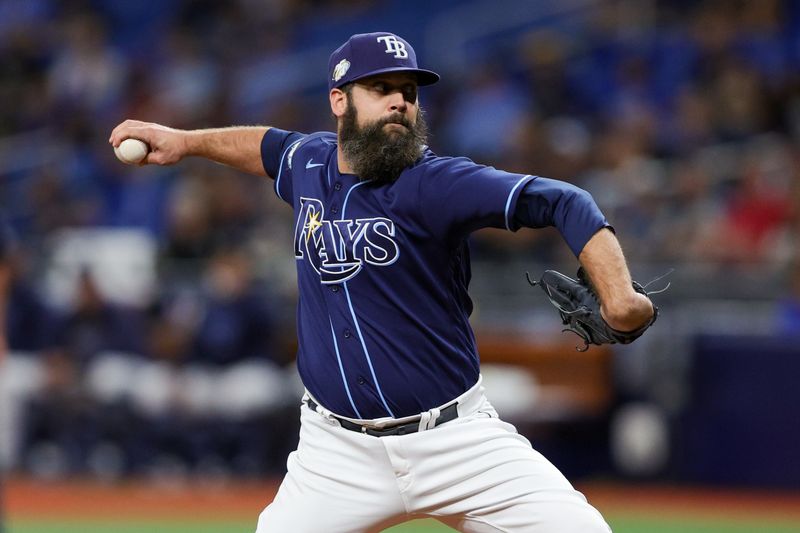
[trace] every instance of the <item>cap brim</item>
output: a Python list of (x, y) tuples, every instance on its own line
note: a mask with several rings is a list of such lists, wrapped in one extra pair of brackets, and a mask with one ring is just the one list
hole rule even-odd
[(391, 67), (387, 68), (375, 70), (365, 73), (356, 78), (349, 81), (357, 81), (364, 78), (380, 74), (391, 72), (407, 72), (417, 74), (417, 81), (418, 85), (423, 86), (434, 84), (440, 80), (440, 76), (436, 73), (432, 71), (424, 69), (418, 69), (402, 67)]

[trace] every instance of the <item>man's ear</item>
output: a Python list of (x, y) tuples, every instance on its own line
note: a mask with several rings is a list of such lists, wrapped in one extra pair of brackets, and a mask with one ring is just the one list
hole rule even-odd
[(342, 117), (345, 113), (347, 108), (347, 96), (340, 88), (335, 88), (330, 91), (329, 97), (332, 113), (338, 118)]

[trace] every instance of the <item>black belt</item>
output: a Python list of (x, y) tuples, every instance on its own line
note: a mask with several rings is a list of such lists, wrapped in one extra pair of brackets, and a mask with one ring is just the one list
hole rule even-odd
[[(332, 415), (331, 416), (339, 422), (342, 428), (356, 432), (378, 437), (397, 435), (402, 435), (419, 432), (419, 421), (400, 424), (382, 428), (374, 428), (357, 424), (348, 420)], [(458, 418), (457, 403), (454, 403), (441, 410), (440, 415), (434, 423), (435, 427)], [(306, 403), (310, 409), (316, 412), (318, 404), (308, 397)]]

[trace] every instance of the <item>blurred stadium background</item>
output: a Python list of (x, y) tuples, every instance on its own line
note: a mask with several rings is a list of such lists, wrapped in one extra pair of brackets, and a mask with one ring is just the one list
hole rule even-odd
[[(632, 346), (575, 352), (576, 339), (561, 334), (551, 308), (525, 284), (524, 272), (577, 266), (555, 231), (481, 232), (473, 238), (475, 319), (488, 391), (500, 411), (609, 515), (616, 531), (800, 531), (800, 174), (800, 3), (792, 1), (602, 0), (230, 0), (0, 0), (0, 222), (3, 234), (0, 292), (7, 295), (7, 354), (0, 367), (0, 465), (4, 471), (2, 515), (10, 531), (177, 531), (179, 517), (199, 519), (185, 531), (250, 531), (283, 471), (285, 456), (295, 446), (300, 385), (294, 369), (294, 269), (290, 210), (273, 196), (270, 183), (219, 166), (191, 160), (171, 168), (137, 168), (120, 165), (106, 141), (113, 126), (128, 117), (187, 128), (263, 123), (306, 132), (334, 128), (326, 97), (325, 69), (329, 53), (354, 32), (394, 30), (414, 44), (422, 62), (443, 74), (443, 82), (422, 92), (436, 153), (465, 155), (500, 168), (563, 179), (589, 189), (616, 227), (635, 278), (645, 282), (673, 269), (670, 290), (655, 297), (663, 313), (649, 334)], [(230, 523), (208, 522), (203, 510), (212, 508)], [(424, 522), (401, 531), (442, 531)], [(728, 510), (752, 513), (750, 522)]]

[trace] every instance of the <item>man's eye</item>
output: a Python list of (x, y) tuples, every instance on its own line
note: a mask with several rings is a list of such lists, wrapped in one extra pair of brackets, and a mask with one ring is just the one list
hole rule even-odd
[(384, 93), (386, 92), (387, 88), (386, 84), (384, 83), (377, 83), (374, 85), (374, 89), (379, 92)]

